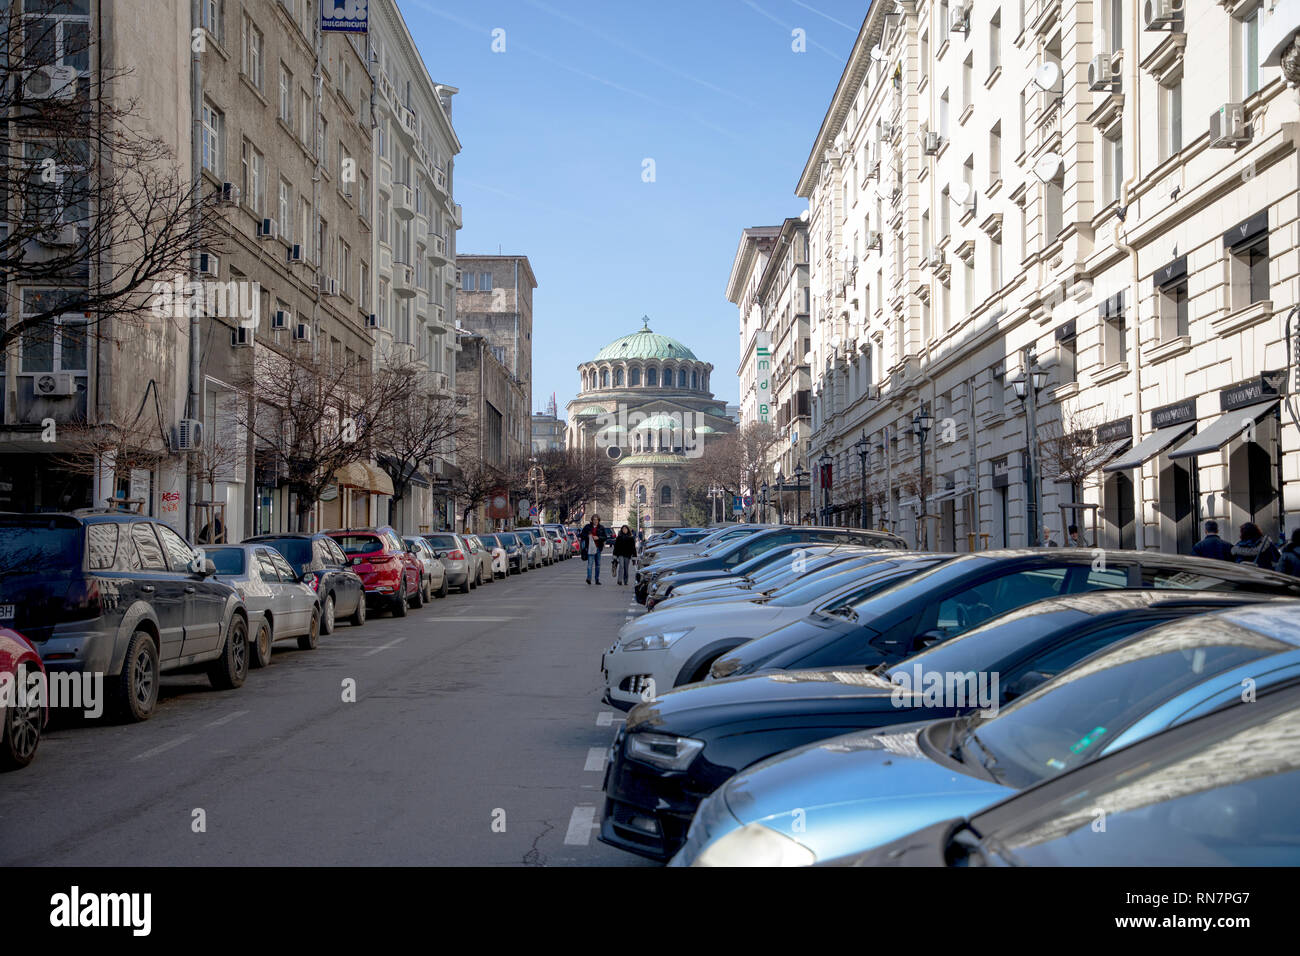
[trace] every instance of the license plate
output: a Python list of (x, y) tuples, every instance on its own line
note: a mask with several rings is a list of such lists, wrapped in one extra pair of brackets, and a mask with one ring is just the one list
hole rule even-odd
[(15, 618), (15, 605), (11, 604), (0, 605), (0, 620), (11, 620)]

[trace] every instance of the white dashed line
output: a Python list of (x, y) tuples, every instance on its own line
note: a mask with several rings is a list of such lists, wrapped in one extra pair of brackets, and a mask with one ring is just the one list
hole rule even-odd
[(209, 728), (220, 726), (248, 713), (246, 710), (240, 710), (203, 725)]
[(386, 644), (374, 647), (362, 655), (364, 658), (370, 656), (393, 647), (407, 639), (403, 636), (396, 638)]
[(607, 749), (606, 747), (594, 747), (589, 749), (584, 769), (585, 771), (596, 772), (603, 772)]
[(586, 846), (590, 844), (592, 832), (598, 825), (595, 820), (596, 808), (591, 805), (580, 805), (574, 808), (563, 844), (575, 846)]
[(614, 723), (623, 721), (627, 718), (609, 711), (606, 711), (597, 713), (596, 726), (601, 727), (606, 727), (610, 726)]
[(131, 759), (136, 760), (141, 760), (149, 758), (165, 752), (178, 746), (193, 738), (194, 734), (185, 734), (167, 743), (163, 744), (139, 754)]
[(519, 616), (509, 617), (471, 617), (456, 616), (452, 617), (435, 619), (435, 623), (487, 622), (501, 622), (519, 620)]

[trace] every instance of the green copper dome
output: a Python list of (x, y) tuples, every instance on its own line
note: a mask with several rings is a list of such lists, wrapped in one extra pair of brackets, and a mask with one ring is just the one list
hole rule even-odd
[(615, 340), (600, 350), (593, 360), (646, 359), (675, 359), (698, 360), (693, 352), (680, 342), (670, 337), (652, 332), (648, 326), (648, 319), (643, 319), (646, 325), (643, 329)]

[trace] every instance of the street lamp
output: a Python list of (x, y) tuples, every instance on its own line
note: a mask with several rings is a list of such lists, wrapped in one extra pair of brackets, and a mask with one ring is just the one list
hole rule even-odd
[(918, 437), (920, 444), (920, 479), (918, 493), (920, 501), (918, 516), (920, 523), (917, 535), (918, 549), (924, 549), (926, 543), (925, 538), (925, 518), (928, 512), (928, 507), (926, 491), (926, 465), (925, 448), (926, 438), (932, 427), (932, 419), (927, 407), (923, 403), (912, 421), (913, 432)]
[(853, 446), (860, 458), (860, 527), (866, 528), (867, 522), (866, 477), (866, 464), (869, 451), (869, 445), (864, 428), (861, 438)]
[(760, 487), (761, 501), (761, 511), (762, 517), (760, 523), (766, 523), (768, 511), (768, 492), (769, 488), (768, 484), (765, 480)]
[(1011, 382), (1017, 398), (1025, 404), (1028, 457), (1026, 472), (1028, 525), (1027, 532), (1029, 547), (1041, 544), (1039, 476), (1037, 446), (1037, 404), (1038, 394), (1047, 384), (1047, 372), (1037, 365), (1035, 353), (1032, 347), (1026, 347), (1023, 354), (1025, 372)]
[(779, 459), (774, 465), (774, 473), (777, 483), (778, 524), (785, 524), (784, 515), (783, 478), (782, 468)]
[(796, 465), (795, 471), (793, 475), (796, 483), (796, 520), (798, 525), (803, 526), (802, 499), (802, 488), (804, 480), (808, 475), (801, 463)]
[(820, 480), (822, 487), (823, 497), (822, 520), (823, 526), (829, 526), (830, 504), (830, 469), (834, 459), (825, 450), (818, 460), (820, 467)]

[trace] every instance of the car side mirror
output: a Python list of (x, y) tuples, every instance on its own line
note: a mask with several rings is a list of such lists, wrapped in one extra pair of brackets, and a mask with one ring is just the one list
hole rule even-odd
[(1004, 700), (1009, 701), (1025, 695), (1051, 678), (1051, 674), (1035, 670), (1026, 672), (1014, 680), (1008, 685), (1003, 694)]
[(946, 635), (943, 631), (936, 629), (931, 629), (918, 636), (915, 640), (915, 647), (917, 651), (931, 647), (939, 643), (945, 639)]

